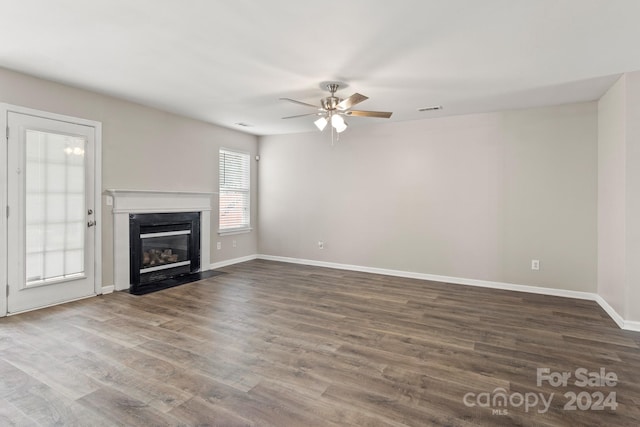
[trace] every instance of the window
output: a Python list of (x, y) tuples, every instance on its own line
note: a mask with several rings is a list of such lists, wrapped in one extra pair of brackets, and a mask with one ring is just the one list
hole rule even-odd
[(85, 255), (86, 204), (85, 197), (85, 160), (84, 155), (86, 142), (85, 138), (27, 129), (25, 143), (26, 158), (25, 175), (25, 198), (26, 250), (25, 269), (27, 285), (43, 282), (52, 279), (84, 275)]
[(250, 210), (249, 206), (250, 198), (250, 155), (247, 153), (238, 152), (225, 149), (220, 149), (219, 154), (219, 232), (248, 231), (250, 226)]

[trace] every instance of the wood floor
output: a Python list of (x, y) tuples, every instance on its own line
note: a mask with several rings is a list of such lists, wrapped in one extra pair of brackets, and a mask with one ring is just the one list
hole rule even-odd
[[(121, 292), (0, 319), (0, 425), (161, 426), (219, 425), (224, 426), (376, 426), (579, 425), (636, 426), (640, 424), (640, 334), (620, 330), (595, 302), (469, 287), (257, 260), (221, 269), (227, 274), (140, 297)], [(617, 374), (616, 386), (576, 386), (576, 369)], [(577, 402), (585, 409), (615, 391), (616, 410), (568, 410), (566, 393), (583, 393)], [(537, 368), (573, 373), (566, 386), (537, 385)], [(543, 404), (531, 405), (538, 396), (552, 400), (546, 413)], [(508, 401), (493, 400), (502, 390)], [(527, 412), (522, 399), (532, 403)]]

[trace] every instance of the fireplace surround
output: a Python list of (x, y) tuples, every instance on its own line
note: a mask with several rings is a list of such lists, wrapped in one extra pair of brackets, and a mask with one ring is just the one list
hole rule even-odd
[(127, 290), (133, 286), (131, 279), (131, 263), (130, 216), (140, 214), (161, 214), (196, 213), (200, 216), (199, 256), (197, 257), (198, 271), (202, 272), (210, 270), (210, 244), (212, 200), (217, 193), (209, 192), (148, 191), (143, 190), (109, 189), (105, 193), (107, 207), (112, 205), (113, 223), (113, 278), (115, 290)]

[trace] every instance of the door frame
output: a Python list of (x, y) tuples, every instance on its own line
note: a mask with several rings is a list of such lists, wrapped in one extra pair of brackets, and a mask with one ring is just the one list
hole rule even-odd
[(48, 112), (0, 102), (0, 130), (3, 134), (4, 146), (0, 151), (0, 185), (2, 189), (0, 195), (0, 318), (7, 315), (8, 263), (8, 240), (7, 219), (8, 199), (8, 159), (7, 155), (8, 145), (8, 116), (10, 112), (66, 122), (94, 128), (95, 135), (94, 176), (94, 213), (96, 223), (95, 227), (94, 252), (94, 283), (96, 295), (102, 294), (102, 167), (102, 122)]

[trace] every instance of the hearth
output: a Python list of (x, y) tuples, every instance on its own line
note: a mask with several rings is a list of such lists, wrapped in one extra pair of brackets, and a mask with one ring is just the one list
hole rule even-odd
[(172, 286), (177, 282), (172, 279), (198, 272), (200, 268), (200, 212), (180, 212), (178, 213), (142, 213), (129, 215), (130, 249), (130, 292), (134, 294), (142, 294)]

